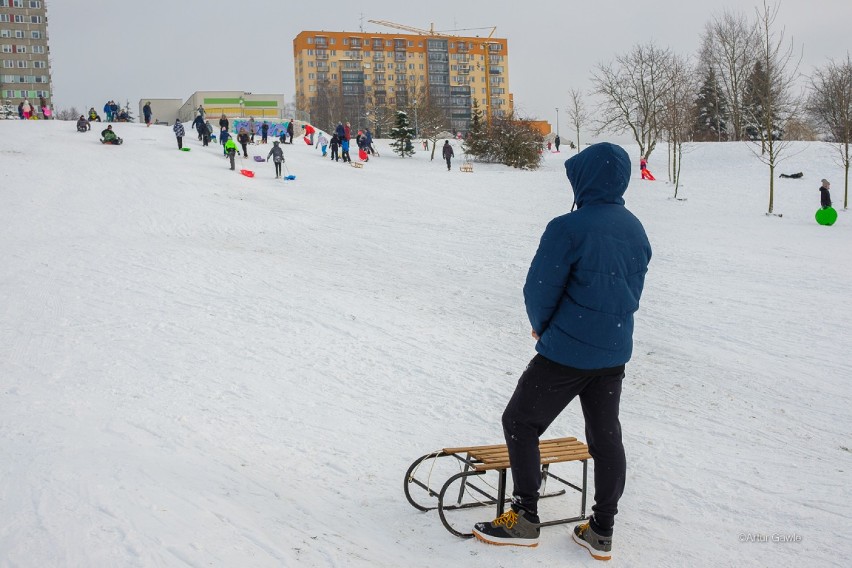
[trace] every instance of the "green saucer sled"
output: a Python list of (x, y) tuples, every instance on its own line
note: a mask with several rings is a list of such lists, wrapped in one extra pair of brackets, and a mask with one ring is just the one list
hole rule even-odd
[(180, 149), (185, 152), (189, 152), (191, 149), (188, 147), (184, 147)]
[(837, 211), (831, 207), (823, 208), (816, 211), (815, 218), (817, 222), (821, 225), (829, 226), (833, 225), (836, 221), (838, 216)]

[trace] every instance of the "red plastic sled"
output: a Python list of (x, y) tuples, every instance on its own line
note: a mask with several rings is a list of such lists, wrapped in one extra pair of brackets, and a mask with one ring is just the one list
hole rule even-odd
[(253, 171), (244, 169), (241, 169), (240, 172), (243, 175), (247, 177), (254, 177), (254, 175), (255, 175)]
[(310, 146), (311, 145), (312, 145), (309, 137), (307, 136), (306, 135), (303, 139), (306, 144)]
[(641, 178), (653, 181), (655, 180), (655, 178), (648, 169), (643, 169), (642, 172)]
[(359, 149), (358, 154), (359, 159), (362, 161), (368, 161), (368, 156), (367, 152), (363, 149)]

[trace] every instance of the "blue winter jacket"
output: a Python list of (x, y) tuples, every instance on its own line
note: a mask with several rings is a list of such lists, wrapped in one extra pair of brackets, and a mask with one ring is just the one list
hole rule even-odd
[(622, 196), (627, 188), (631, 169), (629, 157), (621, 147), (606, 142), (591, 146), (565, 162), (567, 176), (573, 188), (577, 211), (553, 219), (547, 226), (529, 270), (524, 288), (526, 308), (533, 330), (540, 336), (535, 349), (543, 356), (558, 363), (580, 369), (591, 370), (618, 367), (628, 362), (632, 353), (633, 313), (637, 311), (651, 254), (651, 248), (643, 227), (637, 218), (625, 208)]

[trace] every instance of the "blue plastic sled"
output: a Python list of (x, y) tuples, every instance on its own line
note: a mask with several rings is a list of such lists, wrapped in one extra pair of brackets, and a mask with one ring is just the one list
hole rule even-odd
[(284, 176), (283, 180), (295, 180), (296, 178), (296, 176), (291, 174), (291, 175)]

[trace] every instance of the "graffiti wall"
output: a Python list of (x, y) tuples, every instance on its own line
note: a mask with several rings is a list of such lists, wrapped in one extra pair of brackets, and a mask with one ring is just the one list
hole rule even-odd
[[(261, 127), (264, 122), (269, 125), (268, 136), (270, 138), (276, 138), (280, 137), (282, 133), (286, 132), (289, 121), (285, 121), (255, 120), (255, 124), (256, 132), (258, 136), (261, 134)], [(232, 132), (238, 133), (241, 128), (245, 128), (246, 132), (250, 132), (248, 119), (235, 119), (232, 123)]]

